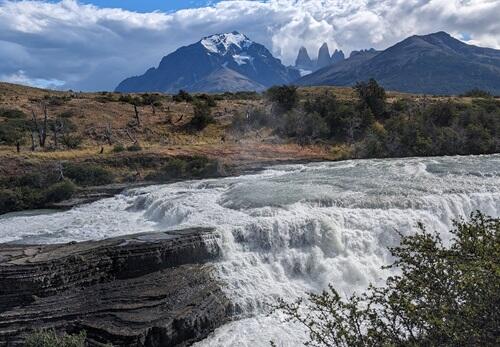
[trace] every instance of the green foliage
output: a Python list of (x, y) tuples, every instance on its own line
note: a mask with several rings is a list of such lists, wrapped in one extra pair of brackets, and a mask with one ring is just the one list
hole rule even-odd
[(173, 97), (173, 101), (176, 102), (192, 102), (194, 99), (189, 93), (183, 90), (179, 90), (179, 92), (175, 95)]
[(218, 165), (216, 161), (208, 159), (209, 158), (198, 156), (193, 157), (177, 158), (171, 159), (158, 170), (148, 175), (145, 179), (163, 182), (165, 182), (177, 179), (196, 178), (217, 177), (219, 174)]
[(275, 110), (279, 113), (283, 113), (291, 110), (298, 104), (299, 98), (297, 90), (297, 87), (293, 86), (284, 85), (282, 86), (274, 86), (270, 88), (266, 91), (266, 96), (275, 106)]
[(385, 109), (385, 102), (386, 96), (384, 88), (380, 86), (374, 79), (371, 79), (367, 82), (357, 82), (354, 88), (358, 95), (360, 102), (363, 107), (370, 109), (374, 116), (378, 118), (384, 117)]
[(207, 106), (211, 107), (215, 107), (217, 106), (216, 99), (214, 96), (208, 94), (202, 93), (204, 94), (197, 95), (196, 98), (198, 100), (206, 103)]
[(65, 177), (69, 178), (76, 183), (83, 186), (93, 186), (109, 184), (114, 181), (114, 175), (108, 170), (100, 166), (95, 164), (77, 163), (66, 163), (63, 168)]
[(77, 335), (71, 335), (65, 334), (59, 335), (53, 330), (37, 330), (26, 339), (25, 344), (26, 347), (85, 347), (86, 334), (84, 330)]
[(61, 142), (66, 148), (71, 149), (75, 149), (79, 148), (83, 140), (81, 136), (67, 133), (66, 133), (61, 136), (60, 140)]
[(114, 153), (118, 153), (123, 152), (126, 150), (124, 146), (122, 145), (124, 144), (118, 144), (114, 145), (114, 146), (112, 150)]
[(45, 192), (45, 202), (57, 202), (65, 200), (70, 199), (76, 191), (76, 187), (75, 184), (68, 180), (64, 180), (49, 187)]
[(196, 101), (194, 104), (194, 113), (193, 117), (190, 121), (186, 126), (191, 130), (200, 131), (202, 130), (210, 124), (215, 123), (215, 120), (211, 114), (210, 108), (206, 102), (202, 102)]
[(488, 217), (478, 212), (472, 214), (468, 223), (458, 219), (454, 224), (455, 228), (451, 231), (452, 239), (449, 244), (443, 241), (437, 232), (429, 232), (421, 224), (418, 232), (411, 236), (402, 236), (400, 245), (389, 250), (396, 261), (386, 268), (397, 270), (393, 276), (389, 277), (383, 287), (370, 286), (366, 293), (343, 299), (333, 287), (318, 294), (309, 294), (307, 300), (300, 300), (294, 303), (280, 302), (276, 309), (281, 310), (292, 320), (302, 323), (309, 333), (309, 346), (495, 346), (500, 344), (500, 312), (498, 308), (500, 301), (500, 219)]
[(16, 109), (0, 109), (0, 117), (11, 119), (25, 119), (28, 117), (27, 116), (23, 111)]
[(27, 119), (14, 117), (12, 118), (8, 118), (3, 121), (0, 121), (0, 144), (11, 145), (15, 145), (18, 141), (22, 143), (29, 128), (31, 127)]
[(464, 93), (462, 96), (468, 97), (483, 98), (488, 98), (492, 97), (492, 94), (487, 91), (479, 89), (480, 88), (474, 88)]
[(137, 152), (142, 151), (142, 148), (139, 143), (135, 143), (131, 145), (126, 148), (128, 150), (126, 151), (133, 152)]

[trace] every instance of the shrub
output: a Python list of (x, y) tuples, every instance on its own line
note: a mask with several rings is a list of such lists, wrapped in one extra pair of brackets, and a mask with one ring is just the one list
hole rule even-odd
[(489, 92), (478, 88), (474, 88), (470, 90), (461, 95), (467, 97), (489, 98), (493, 95)]
[(192, 96), (187, 92), (183, 90), (179, 90), (179, 92), (175, 95), (173, 97), (173, 101), (176, 102), (191, 102), (194, 100)]
[(281, 113), (289, 111), (295, 107), (298, 104), (299, 98), (297, 90), (297, 87), (293, 86), (284, 85), (282, 86), (274, 86), (270, 88), (266, 91), (266, 95), (269, 100), (274, 104), (278, 113)]
[(45, 202), (57, 202), (69, 199), (72, 197), (76, 190), (76, 186), (72, 182), (68, 180), (63, 181), (52, 185), (45, 191)]
[(18, 200), (17, 196), (15, 192), (9, 189), (0, 189), (0, 214), (9, 212), (17, 210)]
[(109, 184), (113, 182), (114, 178), (113, 174), (108, 170), (100, 166), (93, 164), (86, 164), (68, 163), (64, 165), (64, 175), (69, 178), (76, 183), (80, 185), (87, 186), (93, 186)]
[(131, 152), (135, 152), (142, 151), (142, 148), (139, 143), (135, 143), (127, 147), (127, 151)]
[(114, 153), (118, 153), (126, 151), (125, 150), (125, 146), (124, 148), (123, 144), (118, 144), (114, 145), (114, 146), (112, 150)]
[(10, 118), (0, 123), (0, 144), (15, 145), (18, 141), (22, 142), (24, 138), (26, 133), (30, 128), (29, 122), (27, 120), (20, 118)]
[(470, 221), (455, 220), (451, 242), (443, 242), (438, 232), (428, 232), (421, 224), (416, 235), (402, 237), (400, 245), (389, 250), (396, 261), (388, 267), (398, 271), (387, 279), (385, 287), (370, 286), (365, 294), (343, 299), (332, 286), (320, 294), (308, 294), (308, 301), (300, 300), (294, 303), (280, 302), (276, 309), (282, 310), (292, 320), (300, 322), (309, 332), (309, 345), (319, 346), (498, 346), (500, 314), (498, 307), (500, 296), (498, 275), (500, 270), (500, 219), (488, 217), (478, 212), (471, 215)]
[(196, 102), (194, 106), (194, 114), (192, 119), (186, 125), (189, 129), (198, 131), (202, 130), (210, 124), (215, 123), (215, 120), (211, 114), (209, 106), (204, 102)]
[(0, 109), (0, 117), (2, 117), (10, 119), (16, 119), (14, 118), (22, 119), (26, 119), (27, 117), (27, 115), (23, 112), (19, 110), (15, 109)]
[(75, 149), (79, 148), (83, 140), (81, 136), (69, 134), (64, 134), (60, 139), (61, 143), (66, 147), (69, 149)]
[(54, 330), (37, 330), (26, 339), (25, 344), (26, 347), (85, 347), (86, 334), (84, 330), (77, 335), (69, 335), (67, 334), (57, 335)]
[(386, 96), (384, 88), (379, 85), (374, 79), (371, 79), (367, 82), (357, 82), (353, 89), (357, 92), (361, 104), (370, 109), (374, 116), (379, 118), (383, 116), (385, 112), (385, 102)]

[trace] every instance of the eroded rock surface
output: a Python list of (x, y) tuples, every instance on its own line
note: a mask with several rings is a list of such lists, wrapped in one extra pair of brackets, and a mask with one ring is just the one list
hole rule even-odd
[(105, 240), (61, 245), (0, 245), (0, 346), (21, 346), (24, 338), (35, 329), (48, 328), (74, 333), (83, 329), (87, 332), (89, 345), (97, 346), (109, 343), (119, 346), (184, 346), (202, 338), (228, 320), (229, 302), (222, 292), (220, 285), (214, 278), (212, 265), (206, 263), (219, 257), (218, 235), (213, 229), (195, 228), (181, 231), (139, 234)]

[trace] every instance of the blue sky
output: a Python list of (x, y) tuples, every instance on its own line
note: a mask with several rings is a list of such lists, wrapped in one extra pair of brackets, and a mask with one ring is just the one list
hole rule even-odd
[[(80, 3), (89, 4), (93, 4), (100, 7), (119, 8), (139, 12), (150, 12), (158, 10), (158, 11), (169, 12), (189, 8), (202, 7), (219, 2), (216, 0), (142, 0), (80, 0)], [(51, 2), (57, 2), (56, 0), (52, 0)]]

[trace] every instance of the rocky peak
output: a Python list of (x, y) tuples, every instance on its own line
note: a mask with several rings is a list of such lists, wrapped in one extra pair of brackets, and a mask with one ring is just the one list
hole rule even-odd
[(326, 66), (330, 65), (331, 61), (330, 62), (331, 59), (328, 46), (327, 43), (325, 43), (320, 47), (318, 55), (317, 67), (319, 68), (322, 68)]
[(336, 49), (332, 55), (331, 60), (331, 64), (335, 64), (344, 60), (345, 58), (344, 52), (342, 50), (338, 50)]
[(254, 42), (244, 35), (236, 31), (229, 33), (225, 33), (212, 35), (204, 38), (200, 41), (201, 45), (205, 47), (210, 53), (214, 53), (222, 55), (225, 55), (230, 52), (240, 52), (245, 50), (251, 46)]
[(299, 68), (311, 68), (312, 64), (312, 61), (310, 57), (306, 48), (305, 47), (301, 47), (295, 62), (295, 66)]

